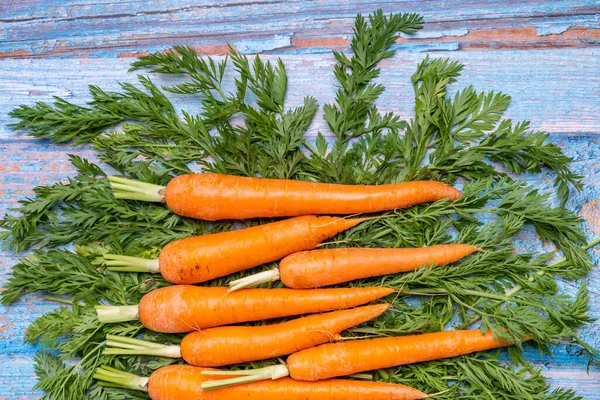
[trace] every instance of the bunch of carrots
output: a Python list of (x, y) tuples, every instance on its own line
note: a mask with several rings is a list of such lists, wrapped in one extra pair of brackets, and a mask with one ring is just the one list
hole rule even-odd
[[(411, 271), (425, 267), (439, 267), (459, 260), (481, 249), (468, 244), (451, 244), (412, 249), (354, 248), (316, 249), (326, 240), (365, 221), (388, 216), (348, 217), (352, 215), (387, 211), (440, 200), (453, 201), (462, 196), (459, 191), (441, 182), (422, 181), (376, 186), (342, 185), (206, 174), (191, 174), (175, 178), (165, 187), (110, 176), (115, 198), (163, 202), (176, 214), (208, 221), (265, 217), (293, 217), (244, 229), (178, 240), (164, 247), (156, 260), (107, 254), (104, 261), (110, 270), (158, 273), (175, 285), (155, 290), (144, 296), (138, 306), (97, 306), (98, 319), (103, 323), (139, 320), (149, 330), (167, 333), (187, 333), (180, 345), (166, 345), (127, 337), (107, 336), (105, 355), (150, 355), (183, 359), (188, 365), (176, 365), (160, 368), (147, 378), (106, 367), (99, 368), (95, 376), (99, 383), (147, 391), (153, 400), (196, 399), (236, 399), (381, 400), (422, 399), (432, 396), (403, 385), (369, 381), (332, 379), (377, 369), (450, 357), (510, 345), (478, 330), (451, 331), (409, 336), (346, 340), (340, 335), (343, 331), (378, 317), (391, 307), (386, 303), (366, 305), (394, 293), (395, 289), (382, 287), (322, 288), (364, 278)], [(230, 282), (229, 287), (203, 287), (196, 284), (279, 260), (278, 268)], [(286, 363), (255, 370), (225, 371), (212, 368), (290, 355)], [(256, 326), (232, 325), (299, 315), (308, 315), (276, 324)], [(267, 289), (250, 287), (278, 280), (289, 288)]]

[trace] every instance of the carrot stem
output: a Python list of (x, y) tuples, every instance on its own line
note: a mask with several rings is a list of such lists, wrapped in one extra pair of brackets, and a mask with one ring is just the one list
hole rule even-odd
[(97, 306), (95, 307), (97, 314), (98, 319), (100, 323), (114, 323), (132, 321), (139, 319), (139, 309), (138, 304), (134, 306)]
[(140, 376), (106, 366), (98, 367), (93, 377), (103, 386), (116, 387), (120, 387), (147, 392), (147, 386), (149, 378)]
[(275, 268), (270, 270), (261, 272), (253, 275), (229, 282), (228, 284), (230, 287), (229, 292), (233, 292), (242, 289), (250, 287), (257, 286), (264, 283), (273, 282), (280, 280), (279, 268)]
[(165, 345), (137, 339), (114, 335), (107, 335), (106, 340), (106, 347), (103, 352), (104, 355), (145, 355), (172, 358), (181, 358), (181, 348), (177, 345)]
[(108, 254), (104, 254), (103, 256), (108, 270), (118, 272), (131, 272), (154, 273), (160, 273), (159, 259), (147, 259), (122, 255)]
[(260, 381), (265, 380), (275, 380), (289, 376), (289, 371), (286, 365), (281, 364), (252, 370), (224, 371), (202, 371), (201, 374), (206, 375), (216, 375), (220, 376), (229, 375), (237, 376), (235, 378), (215, 380), (206, 382), (201, 385), (202, 390), (208, 391), (209, 390), (219, 389), (240, 384)]
[(108, 176), (115, 198), (122, 199), (145, 201), (150, 202), (165, 202), (165, 193), (166, 187), (137, 181), (114, 176)]
[(64, 304), (73, 305), (74, 301), (73, 299), (64, 298), (56, 296), (45, 296), (45, 298), (46, 300), (60, 303)]
[(532, 303), (527, 301), (515, 299), (511, 299), (505, 295), (497, 295), (493, 293), (484, 292), (472, 290), (465, 290), (464, 292), (465, 294), (480, 297), (484, 297), (504, 301), (511, 301), (520, 304), (526, 305), (548, 311), (545, 307), (541, 307), (540, 305)]
[(373, 379), (373, 378), (372, 374), (367, 373), (361, 374), (362, 373), (358, 373), (356, 374), (349, 375), (346, 377), (350, 378), (363, 380), (367, 380), (372, 381)]

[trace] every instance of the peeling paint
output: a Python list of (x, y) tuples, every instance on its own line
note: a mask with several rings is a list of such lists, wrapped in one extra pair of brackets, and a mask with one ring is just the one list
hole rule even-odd
[[(129, 1), (126, 12), (113, 1), (103, 1), (89, 4), (83, 0), (78, 0), (32, 4), (33, 0), (23, 0), (27, 6), (10, 6), (0, 14), (0, 58), (50, 57), (71, 58), (87, 57), (98, 58), (131, 57), (139, 51), (158, 52), (178, 43), (206, 49), (205, 54), (227, 54), (226, 43), (236, 44), (247, 53), (270, 52), (289, 53), (288, 37), (322, 40), (349, 39), (352, 20), (356, 12), (366, 13), (380, 7), (389, 12), (417, 12), (425, 16), (425, 28), (409, 40), (429, 40), (434, 39), (458, 42), (461, 49), (484, 49), (485, 43), (463, 46), (463, 37), (467, 45), (471, 32), (479, 30), (496, 31), (533, 28), (534, 33), (524, 45), (519, 37), (491, 41), (487, 48), (535, 48), (552, 46), (545, 37), (554, 38), (567, 30), (583, 28), (596, 29), (600, 28), (597, 0), (579, 0), (567, 6), (560, 0), (546, 0), (539, 2), (469, 2), (453, 8), (450, 14), (446, 8), (427, 1), (393, 2), (376, 0), (369, 2), (356, 2), (325, 0), (296, 2), (284, 7), (259, 2), (231, 1), (191, 3), (187, 0)], [(586, 37), (588, 31), (578, 31), (584, 37), (558, 42), (557, 47), (591, 47), (597, 45), (598, 40)], [(326, 48), (332, 49), (335, 45), (314, 44), (301, 45), (297, 42), (294, 47), (298, 54), (321, 52)], [(315, 48), (304, 51), (300, 48)]]
[(293, 34), (282, 35), (277, 34), (272, 38), (267, 39), (241, 40), (233, 43), (233, 45), (241, 54), (255, 54), (267, 51), (290, 47), (292, 46), (291, 38)]
[(461, 28), (437, 31), (433, 30), (429, 30), (426, 28), (417, 32), (413, 35), (408, 35), (403, 33), (402, 32), (400, 36), (404, 38), (415, 39), (428, 39), (432, 38), (453, 37), (459, 37), (467, 35), (469, 33), (469, 29), (465, 28)]
[(284, 50), (277, 53), (277, 54), (286, 55), (292, 55), (315, 54), (329, 54), (333, 53), (331, 48), (310, 47), (308, 48), (292, 48), (288, 50)]
[[(0, 326), (0, 334), (2, 334), (2, 335), (6, 333), (6, 331), (15, 326), (13, 323), (8, 323), (10, 324), (5, 324)], [(0, 337), (2, 337), (1, 335)]]
[(571, 26), (571, 24), (550, 24), (546, 26), (537, 26), (536, 28), (536, 32), (539, 36), (543, 36), (560, 34), (568, 30)]
[(436, 51), (456, 51), (460, 49), (459, 43), (455, 42), (438, 42), (414, 43), (412, 42), (408, 43), (405, 42), (401, 43), (395, 43), (391, 48), (397, 51), (423, 52)]
[[(144, 51), (138, 51), (134, 52), (130, 52), (118, 53), (117, 56), (119, 58), (137, 58), (146, 55), (150, 54), (149, 53)], [(81, 58), (87, 58), (82, 56)]]
[[(585, 202), (581, 208), (579, 215), (587, 221), (600, 221), (600, 198), (594, 198)], [(594, 235), (600, 235), (600, 226), (592, 222), (590, 228)]]
[[(24, 50), (13, 50), (11, 51), (0, 51), (0, 59), (7, 58), (17, 58), (26, 57), (31, 55), (31, 52)], [(0, 46), (0, 50), (2, 49)]]

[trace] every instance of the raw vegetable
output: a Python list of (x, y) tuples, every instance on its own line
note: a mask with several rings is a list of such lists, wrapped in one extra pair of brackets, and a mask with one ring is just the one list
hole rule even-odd
[(420, 248), (338, 248), (298, 252), (285, 257), (277, 268), (230, 282), (231, 291), (233, 291), (263, 283), (281, 280), (286, 286), (296, 289), (314, 288), (336, 284), (369, 277), (412, 271), (427, 266), (438, 266), (455, 262), (481, 249), (477, 247), (465, 244), (446, 244)]
[(230, 293), (226, 287), (202, 287), (186, 285), (179, 285), (157, 289), (143, 296), (139, 305), (131, 306), (96, 306), (99, 321), (103, 323), (123, 322), (139, 319), (145, 327), (156, 332), (171, 333), (181, 333), (213, 327), (251, 321), (257, 321), (281, 317), (344, 309), (367, 303), (393, 293), (393, 289), (381, 287), (300, 290), (286, 289), (251, 289)]
[(378, 304), (323, 314), (312, 315), (273, 325), (249, 326), (232, 326), (212, 328), (187, 334), (179, 345), (165, 345), (124, 337), (111, 335), (107, 336), (107, 347), (103, 353), (107, 355), (150, 355), (174, 358), (183, 358), (188, 364), (200, 367), (215, 367), (272, 358), (290, 354), (300, 350), (335, 340), (342, 331), (377, 317), (389, 308), (389, 304)]
[(243, 229), (181, 239), (173, 242), (163, 248), (158, 259), (152, 260), (105, 253), (106, 264), (112, 271), (144, 272), (161, 273), (166, 280), (175, 284), (192, 284), (199, 283), (271, 262), (298, 251), (316, 248), (323, 241), (370, 218), (355, 218), (349, 219), (334, 217), (303, 216)]
[(142, 377), (129, 373), (105, 366), (97, 369), (95, 376), (100, 385), (115, 386), (143, 391), (147, 391), (152, 400), (405, 400), (426, 399), (427, 395), (417, 390), (404, 385), (376, 382), (352, 380), (332, 380), (316, 382), (302, 382), (287, 378), (275, 381), (256, 382), (241, 386), (222, 389), (215, 391), (202, 391), (201, 384), (216, 378), (202, 375), (202, 371), (211, 371), (206, 369), (183, 365), (171, 365), (159, 369), (153, 372), (149, 378)]
[(456, 200), (462, 195), (459, 191), (444, 183), (433, 181), (418, 181), (381, 185), (344, 185), (277, 179), (269, 179), (205, 173), (182, 175), (172, 179), (166, 187), (134, 181), (117, 177), (109, 177), (116, 198), (158, 202), (166, 202), (169, 209), (179, 215), (205, 220), (213, 221), (225, 219), (243, 219), (261, 217), (273, 217), (296, 216), (316, 214), (350, 214), (369, 213), (408, 207), (414, 205), (443, 199)]
[[(204, 389), (215, 389), (241, 383), (267, 379), (274, 379), (290, 375), (294, 379), (304, 381), (317, 381), (333, 377), (350, 375), (360, 372), (452, 357), (510, 345), (512, 344), (496, 339), (490, 331), (484, 334), (478, 330), (458, 330), (415, 335), (350, 341), (326, 344), (300, 351), (289, 356), (286, 365), (278, 365), (256, 370), (243, 371), (245, 376), (202, 384)], [(209, 375), (215, 372), (204, 372)]]

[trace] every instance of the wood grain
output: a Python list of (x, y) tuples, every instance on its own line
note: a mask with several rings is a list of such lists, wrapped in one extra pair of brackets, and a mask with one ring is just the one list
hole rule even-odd
[(218, 1), (160, 0), (149, 2), (143, 0), (119, 1), (56, 0), (52, 1), (26, 0), (0, 4), (0, 57), (99, 57), (130, 56), (141, 51), (158, 51), (176, 43), (196, 46), (203, 53), (224, 54), (227, 42), (248, 53), (300, 53), (323, 52), (346, 48), (355, 15), (360, 12), (366, 14), (379, 7), (388, 12), (417, 12), (425, 15), (427, 26), (416, 38), (400, 40), (404, 47), (414, 51), (472, 49), (516, 49), (565, 47), (576, 48), (596, 46), (600, 40), (598, 14), (600, 6), (597, 1), (520, 1), (486, 2), (473, 0), (450, 3), (443, 1), (320, 1), (236, 0)]
[[(94, 152), (85, 147), (75, 149), (22, 136), (5, 127), (12, 121), (5, 113), (20, 104), (51, 100), (57, 94), (79, 104), (89, 99), (86, 86), (91, 82), (107, 89), (118, 89), (117, 81), (134, 81), (136, 76), (126, 73), (130, 58), (120, 59), (140, 52), (157, 51), (176, 43), (191, 44), (205, 53), (224, 54), (228, 42), (248, 53), (267, 53), (268, 58), (282, 57), (289, 74), (288, 106), (298, 105), (307, 93), (317, 97), (321, 105), (332, 100), (335, 93), (330, 49), (347, 49), (354, 14), (368, 12), (379, 6), (386, 11), (414, 11), (426, 15), (426, 29), (416, 38), (398, 40), (396, 57), (384, 63), (381, 79), (388, 88), (378, 103), (383, 111), (394, 111), (408, 119), (412, 114), (412, 91), (409, 78), (426, 51), (433, 56), (454, 57), (467, 65), (462, 77), (452, 90), (471, 84), (480, 89), (500, 90), (514, 97), (506, 116), (518, 120), (531, 119), (533, 128), (546, 130), (575, 159), (574, 170), (585, 176), (585, 190), (572, 196), (568, 206), (588, 219), (587, 232), (590, 237), (600, 234), (600, 78), (599, 22), (600, 4), (596, 1), (562, 1), (498, 2), (464, 1), (452, 3), (437, 1), (356, 2), (342, 1), (233, 1), (219, 2), (165, 1), (27, 1), (0, 1), (0, 122), (0, 211), (1, 215), (38, 185), (52, 183), (74, 173), (67, 161), (68, 152), (94, 159)], [(36, 399), (40, 394), (31, 388), (34, 382), (32, 359), (36, 348), (23, 343), (23, 331), (33, 319), (56, 306), (43, 301), (42, 295), (31, 295), (9, 308), (0, 306), (0, 399)], [(586, 399), (600, 398), (600, 368), (593, 365), (588, 376), (585, 372), (587, 358), (576, 348), (564, 346), (557, 348), (555, 358), (542, 357), (535, 349), (528, 349), (526, 356), (558, 385), (575, 389)], [(600, 319), (600, 272), (597, 267), (589, 276), (592, 316)], [(0, 285), (4, 282), (18, 255), (3, 251), (0, 255)], [(542, 252), (546, 249), (530, 230), (524, 232), (519, 246)], [(581, 336), (600, 350), (600, 322), (592, 323)], [(197, 110), (197, 98), (172, 96), (177, 105), (189, 111)], [(524, 178), (542, 188), (551, 188), (551, 175)], [(308, 132), (311, 141), (318, 131), (328, 132), (319, 114)], [(567, 293), (574, 289), (564, 283)], [(161, 78), (158, 83), (172, 83)]]

